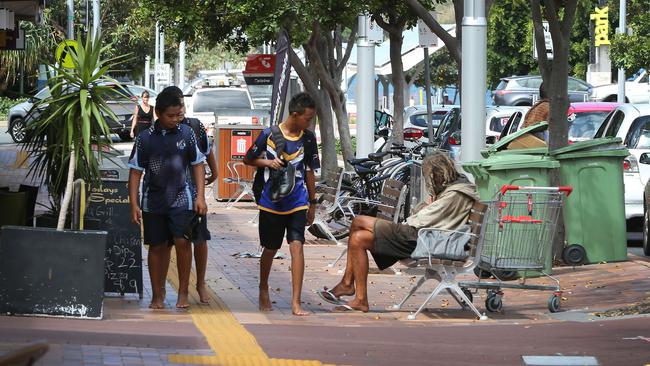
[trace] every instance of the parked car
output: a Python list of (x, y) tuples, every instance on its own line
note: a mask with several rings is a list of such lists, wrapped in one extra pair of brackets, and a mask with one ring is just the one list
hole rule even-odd
[(127, 89), (132, 93), (134, 97), (136, 97), (135, 101), (140, 102), (141, 102), (141, 97), (143, 92), (146, 91), (149, 93), (149, 98), (150, 96), (149, 103), (150, 105), (155, 106), (155, 101), (158, 94), (159, 93), (154, 90), (140, 85), (126, 85)]
[(185, 97), (186, 113), (187, 117), (194, 117), (199, 119), (208, 130), (208, 134), (212, 134), (212, 127), (216, 124), (267, 124), (269, 119), (270, 111), (254, 109), (252, 100), (247, 89), (239, 87), (203, 87), (195, 90), (191, 97)]
[[(415, 106), (412, 106), (405, 108), (404, 121), (404, 129), (411, 128), (422, 130), (424, 135), (423, 140), (428, 141), (427, 109), (426, 105), (419, 105)], [(452, 109), (455, 105), (433, 105), (431, 109), (432, 113), (432, 126), (435, 134), (440, 122), (444, 117), (448, 111)]]
[[(129, 89), (119, 88), (119, 84), (105, 84), (114, 89), (111, 99), (106, 101), (109, 106), (116, 116), (118, 120), (108, 120), (107, 122), (111, 132), (117, 134), (123, 140), (130, 140), (131, 119), (136, 103), (137, 99)], [(50, 97), (50, 92), (47, 86), (35, 95), (24, 102), (18, 104), (10, 108), (8, 115), (8, 131), (15, 143), (25, 142), (27, 136), (25, 128), (30, 122), (33, 116), (29, 114), (34, 104), (40, 100)]]
[[(450, 151), (451, 157), (455, 160), (460, 160), (461, 131), (462, 123), (460, 107), (453, 107), (445, 116), (441, 121), (435, 136), (432, 141), (438, 149)], [(492, 128), (498, 129), (513, 113), (526, 111), (528, 107), (500, 106), (486, 106), (486, 144), (490, 144), (496, 142), (496, 137), (498, 132), (492, 130)]]
[(650, 104), (621, 104), (609, 114), (595, 135), (595, 138), (606, 137), (619, 137), (623, 140), (623, 144), (628, 148), (631, 154), (624, 161), (625, 206), (626, 214), (626, 219), (642, 218), (644, 214), (644, 190), (650, 176)]
[(644, 202), (643, 209), (644, 207), (643, 228), (643, 251), (646, 256), (650, 256), (650, 195), (650, 181), (645, 185), (644, 194)]
[[(529, 75), (525, 76), (515, 76), (502, 78), (496, 89), (492, 93), (492, 97), (495, 105), (532, 106), (533, 102), (539, 99), (539, 88), (542, 82), (542, 77), (538, 75)], [(593, 86), (586, 82), (572, 77), (568, 77), (568, 90), (570, 102), (584, 102), (590, 100)]]
[[(650, 100), (650, 88), (648, 82), (648, 72), (642, 69), (625, 82), (625, 102), (632, 103), (648, 103)], [(595, 101), (616, 102), (618, 93), (618, 84), (607, 84), (609, 85), (598, 86), (594, 87), (591, 97)]]
[[(616, 103), (594, 102), (581, 102), (579, 103), (571, 103), (568, 109), (567, 116), (567, 121), (569, 124), (569, 141), (570, 143), (594, 138), (595, 134), (602, 124), (608, 114), (620, 104)], [(519, 130), (524, 121), (525, 113), (514, 113), (507, 122), (498, 139), (504, 138), (504, 137)]]

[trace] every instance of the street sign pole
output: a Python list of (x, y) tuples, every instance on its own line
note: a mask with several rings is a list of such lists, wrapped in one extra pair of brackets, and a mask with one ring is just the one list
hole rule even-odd
[(424, 67), (426, 95), (427, 122), (428, 132), (428, 139), (430, 143), (434, 135), (433, 131), (432, 118), (431, 93), (430, 73), (429, 56), (429, 50), (428, 46), (423, 48), (424, 54)]
[[(618, 84), (617, 103), (625, 103), (625, 68), (618, 68)], [(620, 0), (619, 17), (619, 24), (618, 33), (622, 34), (626, 33), (626, 0)]]

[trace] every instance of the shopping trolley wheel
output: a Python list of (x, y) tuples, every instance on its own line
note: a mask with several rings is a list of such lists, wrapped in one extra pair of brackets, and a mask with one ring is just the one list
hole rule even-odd
[(491, 274), (489, 271), (482, 270), (481, 268), (477, 267), (475, 267), (474, 270), (475, 275), (479, 278), (481, 279), (490, 278)]
[(573, 244), (568, 246), (563, 250), (562, 254), (562, 258), (565, 263), (569, 265), (582, 265), (586, 258), (586, 252), (583, 246), (577, 244)]
[(485, 302), (486, 309), (490, 312), (500, 312), (502, 308), (502, 299), (500, 295), (492, 293), (493, 294), (488, 294), (488, 296)]
[(548, 308), (551, 313), (555, 313), (559, 311), (561, 305), (560, 298), (559, 296), (554, 294), (549, 297), (548, 302)]

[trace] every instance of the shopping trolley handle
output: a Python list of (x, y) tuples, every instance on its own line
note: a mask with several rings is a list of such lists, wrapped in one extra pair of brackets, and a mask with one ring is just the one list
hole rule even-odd
[(523, 186), (503, 185), (500, 190), (502, 195), (509, 191), (517, 190), (532, 191), (545, 191), (560, 192), (564, 192), (568, 196), (570, 195), (573, 189), (571, 186), (547, 187)]

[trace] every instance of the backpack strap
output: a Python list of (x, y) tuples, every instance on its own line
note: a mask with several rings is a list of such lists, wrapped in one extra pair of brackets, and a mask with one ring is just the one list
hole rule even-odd
[(276, 155), (278, 159), (282, 159), (282, 154), (285, 150), (286, 141), (283, 134), (278, 125), (273, 125), (270, 127), (271, 131), (271, 138), (275, 146)]

